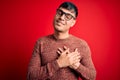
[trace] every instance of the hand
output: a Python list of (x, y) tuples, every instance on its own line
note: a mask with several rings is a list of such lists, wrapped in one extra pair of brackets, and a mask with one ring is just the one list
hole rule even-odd
[[(73, 69), (77, 69), (80, 65), (80, 59), (79, 61), (69, 66), (69, 67)], [(76, 48), (74, 52), (77, 53), (78, 53), (78, 50)]]
[(79, 66), (80, 56), (76, 48), (75, 51), (71, 53), (69, 52), (69, 48), (68, 48), (64, 46), (64, 50), (60, 48), (58, 49), (57, 53), (61, 55), (60, 56), (57, 61), (60, 67), (65, 67), (69, 66), (69, 67), (77, 69), (75, 68)]
[(69, 48), (63, 51), (60, 47), (58, 52), (57, 50), (58, 54), (60, 54), (60, 56), (57, 60), (57, 61), (59, 65), (59, 67), (65, 67), (69, 66), (69, 62), (68, 61), (69, 57), (67, 55), (69, 52)]

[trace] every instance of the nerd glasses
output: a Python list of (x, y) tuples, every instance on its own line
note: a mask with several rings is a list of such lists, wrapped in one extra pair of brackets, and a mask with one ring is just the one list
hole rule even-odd
[(66, 13), (59, 9), (57, 9), (57, 14), (56, 12), (57, 16), (61, 17), (64, 13), (65, 17), (65, 21), (66, 19), (67, 21), (73, 19), (71, 18), (75, 19), (75, 17), (68, 13)]

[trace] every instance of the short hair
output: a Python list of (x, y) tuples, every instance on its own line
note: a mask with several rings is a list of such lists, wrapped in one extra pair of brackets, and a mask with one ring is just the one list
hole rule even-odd
[(75, 15), (77, 18), (78, 14), (78, 9), (77, 8), (73, 3), (69, 2), (63, 2), (59, 7), (60, 9), (60, 7), (64, 8), (68, 10), (74, 10)]

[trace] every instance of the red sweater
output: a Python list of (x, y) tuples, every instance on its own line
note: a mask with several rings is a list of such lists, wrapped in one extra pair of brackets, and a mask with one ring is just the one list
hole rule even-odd
[[(95, 80), (96, 74), (96, 73), (91, 57), (91, 53), (89, 47), (85, 41), (76, 37), (72, 35), (68, 36), (70, 37), (66, 39), (57, 39), (52, 35), (48, 35), (50, 36), (43, 37), (38, 40), (37, 41), (34, 47), (33, 53), (31, 58), (30, 63), (28, 67), (28, 71), (27, 78), (29, 80), (78, 80), (78, 78), (81, 78), (83, 80)], [(68, 67), (62, 68), (60, 68), (56, 60), (59, 56), (57, 52), (58, 48), (63, 48), (63, 46), (68, 46), (66, 47), (70, 48), (70, 52), (73, 52), (75, 48), (78, 48), (78, 52), (79, 52), (82, 58), (80, 62), (80, 67), (75, 70), (72, 69)]]

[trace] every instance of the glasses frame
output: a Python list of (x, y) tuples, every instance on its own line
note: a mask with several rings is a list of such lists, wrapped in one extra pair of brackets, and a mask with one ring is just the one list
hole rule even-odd
[[(75, 19), (77, 18), (72, 15), (63, 11), (64, 10), (58, 9), (57, 8), (56, 14), (61, 17), (63, 15), (65, 15), (65, 20), (69, 21), (70, 20), (73, 18), (74, 19)], [(69, 20), (66, 15), (70, 15), (71, 17)], [(59, 11), (63, 12), (60, 14), (58, 14), (58, 10)]]

